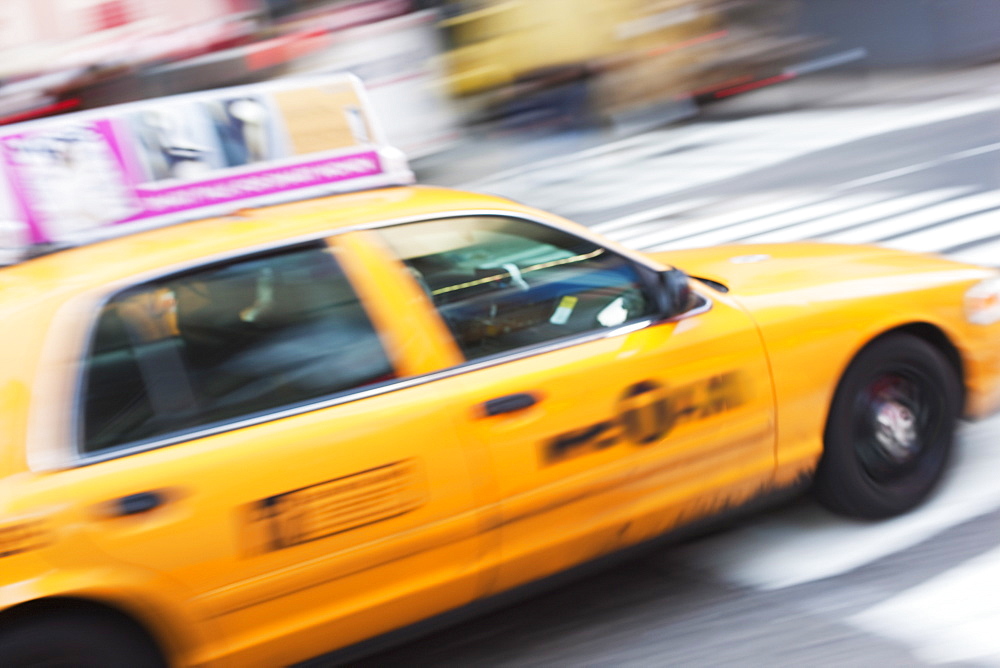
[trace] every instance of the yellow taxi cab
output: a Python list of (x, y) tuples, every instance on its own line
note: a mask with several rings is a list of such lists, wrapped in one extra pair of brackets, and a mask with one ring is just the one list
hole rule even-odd
[[(300, 662), (459, 608), (809, 482), (821, 503), (853, 517), (878, 518), (905, 512), (926, 498), (946, 467), (957, 418), (989, 414), (1000, 400), (1000, 278), (995, 270), (878, 248), (811, 244), (725, 247), (651, 255), (633, 253), (553, 215), (495, 197), (410, 185), (391, 185), (390, 152), (376, 156), (384, 187), (201, 215), (216, 205), (182, 191), (177, 175), (155, 182), (157, 202), (197, 201), (196, 220), (145, 219), (53, 230), (24, 185), (43, 158), (34, 155), (11, 188), (23, 219), (24, 252), (0, 271), (0, 633), (3, 665), (155, 666), (278, 666)], [(118, 115), (27, 127), (0, 148), (26, 150), (59, 134), (97, 143), (124, 135), (129, 106)], [(302, 161), (282, 163), (301, 172), (254, 172), (251, 165), (210, 165), (193, 181), (228, 192), (303, 183)], [(254, 93), (256, 103), (283, 122), (317, 105), (272, 104), (281, 89)], [(350, 81), (346, 119), (369, 145), (377, 127), (356, 128), (363, 99)], [(217, 109), (220, 97), (245, 99), (246, 91), (184, 102)], [(338, 160), (359, 148), (329, 149)], [(136, 186), (140, 204), (152, 196)]]

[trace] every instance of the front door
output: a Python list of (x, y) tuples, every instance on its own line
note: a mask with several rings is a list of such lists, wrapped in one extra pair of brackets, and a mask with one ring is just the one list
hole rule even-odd
[(483, 215), (420, 222), (380, 229), (376, 234), (419, 283), (466, 359), (461, 377), (468, 390), (458, 416), (471, 443), (484, 444), (495, 472), (494, 507), (489, 526), (500, 528), (501, 557), (496, 589), (501, 590), (560, 570), (662, 530), (683, 519), (681, 509), (706, 491), (758, 486), (774, 472), (773, 406), (769, 372), (760, 339), (749, 316), (727, 300), (697, 296), (686, 314), (664, 323), (658, 316), (655, 274), (641, 263), (550, 225), (506, 216)]

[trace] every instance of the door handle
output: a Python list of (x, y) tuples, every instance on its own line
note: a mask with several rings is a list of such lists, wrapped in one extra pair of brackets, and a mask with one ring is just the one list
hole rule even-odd
[(486, 416), (491, 416), (518, 411), (533, 406), (538, 402), (538, 398), (534, 394), (528, 393), (516, 393), (488, 400), (482, 404), (483, 409)]
[(109, 501), (107, 507), (109, 516), (125, 516), (141, 514), (151, 511), (165, 503), (167, 499), (166, 495), (161, 491), (148, 491), (128, 495)]

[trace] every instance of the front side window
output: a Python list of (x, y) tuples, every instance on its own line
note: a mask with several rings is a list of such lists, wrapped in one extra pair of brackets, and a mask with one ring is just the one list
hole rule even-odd
[(600, 246), (561, 230), (529, 221), (498, 216), (478, 216), (406, 224), (378, 230), (380, 237), (418, 280), (451, 331), (467, 359), (476, 359), (587, 332), (617, 327), (629, 321), (652, 315), (656, 308), (633, 262)]
[(333, 255), (323, 244), (214, 265), (132, 288), (113, 297), (103, 308), (95, 327), (86, 361), (81, 416), (82, 451), (91, 453), (305, 404), (392, 379), (395, 373), (375, 329)]

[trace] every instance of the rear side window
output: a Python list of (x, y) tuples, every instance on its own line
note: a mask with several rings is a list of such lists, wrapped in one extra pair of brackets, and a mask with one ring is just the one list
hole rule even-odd
[(98, 319), (86, 359), (80, 426), (83, 453), (93, 453), (299, 406), (391, 380), (395, 374), (379, 336), (331, 251), (323, 244), (216, 265), (139, 286), (114, 296), (104, 307)]

